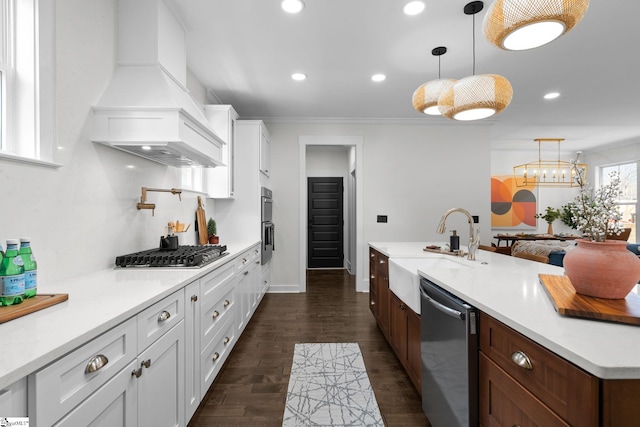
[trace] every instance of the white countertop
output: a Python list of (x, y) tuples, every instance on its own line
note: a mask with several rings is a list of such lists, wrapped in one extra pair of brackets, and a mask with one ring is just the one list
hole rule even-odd
[[(390, 257), (390, 277), (392, 259), (396, 264), (418, 269), (417, 273), (458, 296), (467, 302), (599, 378), (608, 379), (640, 379), (640, 327), (636, 326), (563, 316), (558, 314), (540, 282), (537, 274), (564, 274), (563, 268), (481, 250), (477, 251), (476, 262), (448, 255), (422, 251), (427, 245), (444, 243), (432, 242), (372, 242), (370, 246)], [(406, 295), (411, 295), (412, 291), (403, 290)]]
[(103, 333), (151, 305), (218, 267), (231, 261), (238, 255), (258, 243), (249, 241), (226, 243), (229, 254), (200, 269), (180, 268), (130, 268), (105, 270), (59, 283), (38, 285), (38, 294), (66, 293), (70, 296), (67, 301), (7, 322), (0, 325), (2, 348), (0, 352), (0, 389), (26, 376)]

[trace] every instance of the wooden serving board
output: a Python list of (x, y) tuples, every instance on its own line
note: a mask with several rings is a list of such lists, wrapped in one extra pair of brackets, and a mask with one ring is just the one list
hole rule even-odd
[(442, 251), (439, 249), (433, 249), (425, 247), (424, 249), (423, 247), (423, 251), (428, 252), (440, 254), (443, 254), (455, 256), (459, 256), (461, 257), (467, 255), (467, 253), (463, 251), (462, 254), (458, 254), (457, 252), (450, 252)]
[(62, 302), (68, 300), (68, 294), (37, 294), (36, 296), (25, 300), (22, 303), (10, 306), (6, 306), (0, 307), (0, 324), (4, 323), (51, 306)]
[(636, 325), (640, 325), (640, 296), (633, 291), (623, 299), (607, 299), (591, 297), (576, 293), (567, 276), (539, 274), (540, 281), (552, 301), (557, 312), (562, 315), (614, 322)]
[(196, 213), (199, 237), (199, 242), (202, 246), (208, 242), (207, 223), (206, 216), (201, 196), (197, 196), (198, 203), (198, 207)]

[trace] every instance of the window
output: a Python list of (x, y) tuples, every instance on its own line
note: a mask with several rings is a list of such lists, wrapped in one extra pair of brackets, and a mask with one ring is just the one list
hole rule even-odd
[(55, 124), (54, 75), (54, 49), (55, 43), (54, 20), (54, 2), (34, 0), (0, 0), (0, 159), (16, 160), (52, 166), (60, 166), (53, 164), (56, 132)]
[(636, 214), (638, 210), (638, 199), (637, 195), (638, 181), (637, 171), (639, 162), (633, 162), (614, 165), (604, 166), (600, 168), (600, 181), (604, 186), (610, 182), (610, 172), (618, 172), (620, 177), (621, 183), (620, 187), (621, 193), (620, 197), (617, 202), (619, 208), (622, 213), (622, 225), (626, 228), (632, 229), (628, 242), (633, 243), (637, 242), (636, 229), (636, 223), (637, 219)]

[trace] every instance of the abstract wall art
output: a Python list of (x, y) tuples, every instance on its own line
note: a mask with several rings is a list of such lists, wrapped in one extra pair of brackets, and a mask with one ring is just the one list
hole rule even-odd
[(535, 185), (524, 187), (517, 187), (514, 177), (509, 175), (491, 177), (491, 222), (492, 228), (537, 228), (537, 221), (535, 216), (537, 212), (537, 201), (536, 192), (537, 188)]

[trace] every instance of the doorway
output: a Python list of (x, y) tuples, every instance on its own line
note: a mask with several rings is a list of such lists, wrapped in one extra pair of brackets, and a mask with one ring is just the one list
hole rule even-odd
[(343, 204), (344, 190), (342, 177), (309, 177), (307, 188), (307, 212), (308, 216), (307, 223), (308, 228), (307, 241), (307, 268), (344, 268), (344, 211)]
[[(308, 218), (308, 191), (307, 178), (314, 177), (331, 177), (342, 176), (345, 195), (343, 203), (344, 212), (343, 247), (343, 254), (344, 260), (341, 268), (346, 268), (351, 274), (355, 274), (355, 285), (356, 291), (364, 292), (368, 291), (369, 286), (364, 274), (365, 263), (368, 259), (363, 237), (363, 225), (362, 210), (363, 202), (362, 179), (355, 178), (362, 171), (363, 159), (363, 136), (333, 136), (315, 135), (311, 136), (301, 135), (299, 139), (299, 153), (300, 199), (299, 234), (300, 240), (298, 292), (306, 292), (306, 283), (308, 256), (308, 228), (307, 224)], [(334, 173), (336, 169), (335, 162), (318, 162), (318, 156), (312, 154), (308, 159), (308, 154), (318, 150), (325, 152), (335, 152), (341, 148), (345, 161), (339, 169), (341, 173)]]

